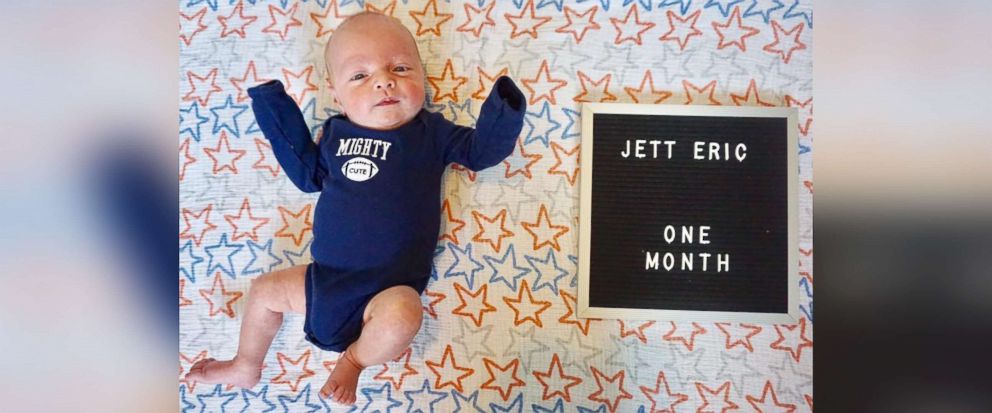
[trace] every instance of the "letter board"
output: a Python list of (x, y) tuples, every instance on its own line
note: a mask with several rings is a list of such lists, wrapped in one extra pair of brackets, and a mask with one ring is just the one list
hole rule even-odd
[(579, 313), (580, 317), (690, 321), (732, 321), (762, 323), (792, 323), (798, 320), (798, 227), (797, 194), (798, 176), (797, 111), (792, 108), (718, 107), (585, 103), (582, 110), (579, 266)]

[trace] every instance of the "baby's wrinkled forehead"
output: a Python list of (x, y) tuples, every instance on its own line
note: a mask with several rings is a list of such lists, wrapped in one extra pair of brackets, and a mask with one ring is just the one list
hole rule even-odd
[(415, 39), (410, 31), (395, 17), (373, 12), (362, 12), (347, 18), (333, 32), (325, 47), (324, 54), (325, 62), (329, 60), (340, 42), (346, 41), (373, 42), (384, 36), (389, 32), (402, 34), (409, 39), (409, 44), (419, 59), (419, 51)]

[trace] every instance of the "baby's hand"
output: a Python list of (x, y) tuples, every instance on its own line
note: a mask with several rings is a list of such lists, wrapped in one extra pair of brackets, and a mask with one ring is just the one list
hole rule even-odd
[(525, 102), (523, 94), (509, 77), (505, 76), (501, 76), (494, 85), (494, 92), (508, 104), (513, 110), (518, 111), (522, 110)]

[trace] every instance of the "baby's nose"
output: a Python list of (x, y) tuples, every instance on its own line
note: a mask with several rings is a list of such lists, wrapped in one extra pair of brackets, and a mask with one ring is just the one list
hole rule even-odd
[(395, 82), (393, 78), (388, 76), (383, 76), (378, 79), (375, 85), (376, 89), (390, 88), (391, 89), (395, 87)]

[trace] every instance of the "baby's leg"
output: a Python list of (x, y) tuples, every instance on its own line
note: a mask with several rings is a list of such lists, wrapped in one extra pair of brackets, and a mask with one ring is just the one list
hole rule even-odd
[(260, 379), (263, 360), (275, 335), (281, 326), (284, 312), (304, 313), (306, 308), (305, 281), (307, 265), (299, 265), (287, 269), (265, 274), (252, 281), (240, 332), (238, 352), (233, 360), (219, 361), (211, 358), (200, 361), (191, 368), (186, 378), (197, 382), (231, 384), (245, 388), (253, 388)]
[(421, 327), (423, 312), (419, 294), (412, 288), (405, 286), (395, 286), (380, 292), (371, 299), (365, 310), (361, 335), (339, 358), (334, 369), (320, 393), (325, 398), (332, 397), (336, 402), (344, 404), (353, 404), (356, 399), (355, 393), (359, 376), (364, 367), (383, 363), (400, 355), (409, 345)]

